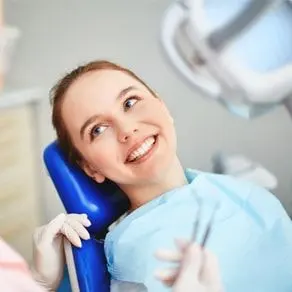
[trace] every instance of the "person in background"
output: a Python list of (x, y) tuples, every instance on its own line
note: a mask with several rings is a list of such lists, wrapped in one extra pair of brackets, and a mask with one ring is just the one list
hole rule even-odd
[(0, 238), (0, 283), (1, 291), (10, 292), (44, 292), (45, 290), (38, 284), (33, 280), (32, 275), (30, 271), (28, 266), (20, 255), (16, 252)]

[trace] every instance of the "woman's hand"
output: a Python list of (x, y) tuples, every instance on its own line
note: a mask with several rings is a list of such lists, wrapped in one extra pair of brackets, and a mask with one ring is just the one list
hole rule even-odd
[(85, 227), (89, 227), (91, 224), (86, 214), (68, 214), (70, 215), (60, 214), (48, 224), (38, 228), (34, 231), (33, 242), (34, 256), (32, 273), (35, 280), (43, 287), (50, 291), (55, 291), (59, 285), (62, 279), (65, 262), (64, 255), (63, 240), (64, 236), (76, 247), (82, 247), (81, 238), (85, 240), (91, 238)]
[(219, 270), (219, 268), (216, 257), (208, 251), (197, 244), (190, 244), (185, 241), (178, 241), (177, 243), (179, 250), (177, 251), (161, 250), (156, 253), (156, 257), (164, 261), (173, 262), (177, 262), (180, 266), (176, 269), (167, 269), (161, 270), (156, 273), (156, 277), (168, 286), (172, 286), (174, 292), (222, 292), (223, 290)]

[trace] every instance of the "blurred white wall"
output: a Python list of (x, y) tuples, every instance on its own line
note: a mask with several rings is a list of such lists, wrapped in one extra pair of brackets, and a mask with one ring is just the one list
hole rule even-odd
[[(279, 180), (279, 186), (276, 193), (290, 213), (292, 213), (292, 167), (290, 155), (292, 147), (292, 122), (282, 107), (269, 114), (251, 122), (239, 119), (231, 115), (219, 105), (203, 98), (182, 81), (163, 56), (159, 42), (160, 24), (165, 9), (172, 2), (168, 0), (126, 0), (122, 1), (112, 0), (103, 1), (57, 0), (44, 1), (34, 0), (5, 0), (5, 17), (8, 24), (18, 26), (22, 32), (14, 58), (7, 83), (10, 87), (33, 86), (41, 86), (47, 91), (64, 72), (85, 61), (102, 58), (113, 60), (128, 66), (143, 77), (149, 84), (155, 88), (169, 106), (175, 118), (179, 141), (179, 154), (185, 166), (210, 171), (210, 159), (213, 153), (220, 149), (232, 153), (241, 153), (261, 163), (275, 174)], [(46, 220), (61, 212), (62, 208), (50, 180), (46, 177), (44, 195), (46, 203)], [(54, 133), (50, 124), (50, 109), (47, 96), (43, 96), (47, 103), (43, 107), (40, 122), (42, 129), (42, 148), (54, 138)]]

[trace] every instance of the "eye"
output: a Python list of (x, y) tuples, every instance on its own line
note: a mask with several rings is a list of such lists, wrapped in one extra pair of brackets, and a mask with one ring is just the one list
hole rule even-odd
[(103, 126), (99, 125), (98, 126), (94, 126), (90, 131), (90, 135), (91, 139), (93, 139), (98, 136), (102, 134), (107, 128), (107, 126)]
[(127, 99), (124, 103), (124, 109), (127, 110), (133, 107), (136, 102), (138, 101), (138, 97), (131, 97)]

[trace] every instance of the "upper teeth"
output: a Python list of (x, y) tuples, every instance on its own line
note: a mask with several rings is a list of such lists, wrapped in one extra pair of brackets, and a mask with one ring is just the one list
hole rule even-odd
[(139, 157), (143, 156), (145, 154), (151, 149), (153, 144), (154, 144), (155, 140), (154, 136), (147, 138), (144, 142), (139, 148), (135, 150), (129, 155), (127, 160), (130, 161), (132, 161), (138, 158)]

